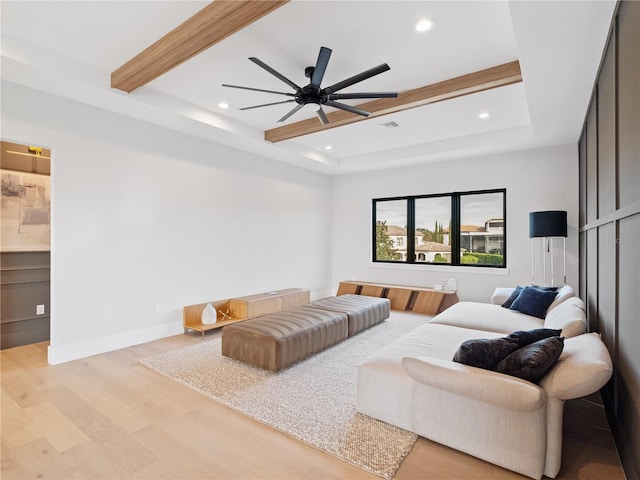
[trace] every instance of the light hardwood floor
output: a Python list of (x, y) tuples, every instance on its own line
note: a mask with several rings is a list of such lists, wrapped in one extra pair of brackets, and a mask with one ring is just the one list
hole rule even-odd
[[(47, 365), (45, 343), (1, 351), (1, 479), (10, 479), (308, 479), (380, 479), (259, 423), (149, 370), (138, 363), (141, 358), (201, 341), (199, 335), (179, 335), (157, 341), (55, 366)], [(563, 468), (557, 478), (567, 480), (623, 480), (624, 477), (598, 395), (569, 402), (565, 406), (565, 434)], [(397, 472), (395, 479), (457, 480), (468, 479), (515, 480), (527, 478), (420, 438)]]

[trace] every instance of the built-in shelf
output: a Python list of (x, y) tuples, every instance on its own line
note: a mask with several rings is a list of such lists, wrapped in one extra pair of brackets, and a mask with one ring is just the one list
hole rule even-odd
[[(218, 300), (183, 307), (183, 323), (185, 334), (190, 330), (201, 332), (204, 338), (204, 332), (259, 316), (310, 303), (310, 290), (291, 288), (282, 290), (223, 300)], [(209, 302), (216, 310), (219, 320), (214, 324), (203, 324), (201, 320), (202, 311), (206, 306)]]
[(425, 287), (394, 285), (355, 281), (344, 281), (339, 284), (337, 295), (352, 294), (362, 295), (389, 299), (391, 310), (408, 311), (430, 315), (435, 315), (443, 311), (447, 308), (458, 302), (457, 292), (438, 290), (431, 288)]

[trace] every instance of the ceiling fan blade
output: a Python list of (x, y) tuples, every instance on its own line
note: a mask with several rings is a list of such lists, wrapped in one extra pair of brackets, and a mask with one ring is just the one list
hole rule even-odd
[(322, 125), (326, 125), (330, 122), (329, 121), (326, 115), (321, 106), (319, 106), (319, 108), (316, 113)]
[(280, 92), (275, 91), (256, 88), (233, 85), (227, 84), (222, 84), (223, 87), (227, 87), (241, 89), (260, 92), (277, 94), (289, 96), (294, 96), (296, 95), (292, 93)]
[(379, 98), (397, 98), (399, 93), (387, 92), (370, 92), (368, 93), (356, 93), (334, 94), (330, 94), (326, 96), (330, 100), (353, 99)]
[(311, 85), (317, 89), (319, 89), (327, 67), (332, 51), (332, 50), (326, 47), (321, 47), (318, 57), (311, 79)]
[(291, 100), (279, 101), (281, 102), (276, 102), (265, 104), (258, 105), (247, 107), (240, 108), (239, 110), (246, 110), (263, 107), (281, 104), (293, 102), (296, 100), (294, 99), (289, 99)]
[(253, 62), (273, 75), (282, 81), (290, 86), (298, 92), (301, 88), (293, 82), (260, 60), (255, 57), (250, 57), (249, 60)]
[(342, 89), (367, 79), (384, 72), (390, 70), (390, 67), (385, 63), (344, 80), (322, 90), (326, 94), (332, 94)]
[(278, 122), (283, 122), (299, 110), (305, 105), (303, 104), (299, 104), (290, 111), (280, 119), (279, 118)]
[(348, 105), (330, 100), (325, 103), (326, 105), (353, 113), (367, 117), (370, 115), (370, 112)]

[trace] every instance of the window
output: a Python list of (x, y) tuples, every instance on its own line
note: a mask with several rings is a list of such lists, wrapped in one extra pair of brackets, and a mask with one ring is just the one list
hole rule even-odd
[(502, 267), (506, 267), (506, 189), (495, 190), (373, 199), (373, 261), (414, 264), (453, 265)]
[[(375, 216), (374, 235), (374, 261), (406, 261), (406, 248), (404, 248), (404, 240), (407, 235), (407, 199), (389, 199), (380, 205)], [(403, 246), (397, 245), (400, 237), (403, 241)]]
[(415, 220), (415, 229), (421, 240), (414, 245), (414, 258), (417, 263), (442, 263), (451, 264), (451, 249), (449, 239), (449, 232), (451, 224), (451, 199), (447, 195), (438, 197), (416, 198), (414, 202)]

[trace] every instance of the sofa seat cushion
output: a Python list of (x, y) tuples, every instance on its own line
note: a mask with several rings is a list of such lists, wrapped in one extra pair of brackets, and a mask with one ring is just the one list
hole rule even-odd
[(468, 340), (480, 338), (495, 339), (504, 337), (500, 333), (441, 325), (428, 322), (418, 327), (372, 355), (369, 360), (378, 356), (398, 362), (404, 357), (411, 356), (426, 356), (448, 360), (451, 360), (461, 344)]
[[(508, 334), (518, 330), (531, 330), (545, 327), (544, 320), (504, 308), (499, 305), (473, 302), (459, 302), (430, 320), (429, 324), (438, 324), (489, 332)], [(475, 338), (488, 338), (481, 335)]]
[(487, 338), (497, 338), (502, 335), (488, 332), (428, 323), (426, 323), (372, 354), (358, 369), (357, 400), (357, 411), (388, 423), (411, 430), (412, 426), (412, 411), (411, 402), (413, 381), (405, 371), (402, 365), (402, 358), (407, 357), (432, 357), (450, 361), (460, 344), (466, 340), (482, 337)]

